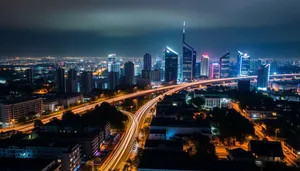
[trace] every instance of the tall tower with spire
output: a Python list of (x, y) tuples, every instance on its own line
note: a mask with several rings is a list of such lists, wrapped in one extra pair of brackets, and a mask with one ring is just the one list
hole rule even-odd
[(183, 24), (182, 37), (183, 35), (182, 46), (182, 80), (185, 82), (191, 82), (194, 78), (195, 80), (195, 75), (196, 67), (195, 69), (196, 61), (196, 52), (193, 47), (186, 43), (185, 37), (186, 29), (186, 23), (184, 20)]

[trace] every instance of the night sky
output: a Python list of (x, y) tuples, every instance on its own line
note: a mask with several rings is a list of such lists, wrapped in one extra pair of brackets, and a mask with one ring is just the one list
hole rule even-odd
[(42, 55), (75, 56), (105, 56), (109, 53), (115, 53), (119, 56), (141, 56), (147, 51), (154, 55), (160, 55), (162, 48), (167, 45), (181, 53), (181, 25), (184, 20), (187, 25), (187, 41), (200, 53), (207, 53), (214, 58), (218, 57), (228, 50), (234, 52), (240, 50), (249, 53), (253, 58), (262, 57), (300, 57), (300, 0), (295, 0), (1, 0), (0, 5), (0, 55)]

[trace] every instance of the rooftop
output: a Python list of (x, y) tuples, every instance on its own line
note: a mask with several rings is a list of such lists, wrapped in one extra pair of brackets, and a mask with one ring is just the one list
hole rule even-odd
[(148, 139), (145, 144), (145, 149), (151, 148), (164, 149), (181, 150), (182, 152), (183, 146), (183, 145), (181, 141), (165, 140), (150, 140)]
[(256, 140), (251, 140), (249, 143), (249, 144), (251, 148), (251, 152), (254, 153), (259, 156), (265, 156), (280, 157), (284, 157), (284, 155), (282, 149), (281, 142), (262, 141)]
[(252, 153), (244, 150), (245, 149), (239, 148), (235, 148), (237, 149), (229, 150), (229, 155), (234, 158), (239, 159), (248, 159), (252, 160), (252, 159), (254, 160), (255, 158)]
[[(21, 171), (19, 170), (26, 171), (40, 171), (44, 169), (51, 163), (55, 161), (54, 160), (42, 159), (30, 159), (12, 158), (0, 158), (1, 171)], [(54, 170), (58, 167), (59, 167), (58, 164), (56, 164), (51, 168), (47, 170), (49, 171)]]
[(208, 121), (204, 121), (188, 120), (178, 120), (171, 118), (154, 118), (152, 121), (151, 126), (157, 126), (174, 127), (204, 127), (209, 128), (211, 127), (209, 122)]

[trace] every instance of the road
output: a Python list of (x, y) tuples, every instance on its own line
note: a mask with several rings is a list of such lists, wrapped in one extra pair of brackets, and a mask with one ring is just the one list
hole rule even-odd
[[(267, 140), (270, 141), (276, 141), (275, 139), (267, 135), (263, 132), (263, 128), (258, 124), (251, 119), (245, 112), (240, 109), (237, 103), (232, 103), (232, 107), (237, 111), (244, 117), (250, 121), (254, 126), (255, 133), (261, 140), (265, 138), (269, 139)], [(296, 165), (296, 161), (298, 156), (291, 151), (290, 149), (285, 146), (283, 142), (281, 142), (283, 150), (285, 157), (285, 159), (284, 159), (287, 164), (291, 166)]]
[[(202, 80), (190, 83), (183, 83), (183, 84), (167, 86), (148, 90), (140, 91), (133, 93), (121, 96), (115, 97), (111, 99), (107, 100), (105, 100), (105, 102), (112, 103), (124, 100), (128, 98), (132, 98), (148, 94), (150, 93), (154, 93), (158, 91), (162, 91), (172, 89), (180, 90), (191, 86), (196, 86), (200, 84), (212, 83), (228, 81), (232, 81), (240, 79), (254, 79), (257, 77), (255, 76), (248, 76), (246, 77), (240, 77), (226, 78), (218, 79)], [(27, 123), (29, 124), (19, 125), (15, 125), (14, 127), (6, 128), (1, 128), (0, 131), (3, 132), (11, 130), (16, 130), (25, 132), (29, 131), (33, 129), (33, 123)], [(88, 104), (72, 110), (75, 113), (80, 113), (90, 109), (95, 108), (96, 105), (100, 105), (103, 101), (101, 102), (96, 102), (92, 104)], [(42, 123), (47, 123), (51, 119), (55, 117), (60, 118), (62, 117), (63, 111), (60, 112), (57, 112), (46, 118), (40, 119), (44, 122)], [(276, 75), (273, 75), (273, 77), (295, 76), (300, 76), (300, 74), (280, 74)]]
[(107, 171), (117, 169), (123, 167), (124, 163), (129, 157), (134, 145), (135, 141), (135, 137), (138, 137), (138, 134), (143, 122), (149, 111), (158, 101), (161, 96), (158, 96), (150, 101), (140, 108), (138, 110), (133, 116), (129, 114), (129, 113), (125, 111), (121, 111), (124, 113), (128, 113), (128, 115), (132, 116), (133, 118), (133, 122), (128, 130), (125, 134), (118, 146), (114, 151), (111, 156), (107, 158), (106, 162), (101, 166), (100, 170), (103, 171)]

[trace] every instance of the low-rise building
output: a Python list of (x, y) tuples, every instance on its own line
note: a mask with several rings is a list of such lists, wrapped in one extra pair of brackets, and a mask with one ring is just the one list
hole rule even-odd
[(177, 135), (188, 135), (195, 134), (199, 133), (205, 135), (210, 136), (212, 135), (210, 123), (206, 121), (188, 120), (179, 120), (167, 118), (154, 118), (150, 126), (150, 131), (159, 130), (165, 131), (166, 133), (166, 138), (167, 140)]
[(11, 171), (54, 171), (61, 171), (61, 163), (58, 163), (57, 160), (47, 159), (41, 159), (15, 158), (1, 158), (0, 161), (1, 168), (0, 170)]
[(71, 95), (65, 94), (60, 96), (58, 100), (58, 104), (64, 106), (66, 108), (70, 106), (71, 105), (77, 104), (83, 102), (83, 95), (75, 93), (76, 94), (69, 94)]
[(283, 154), (281, 142), (267, 141), (251, 140), (248, 145), (248, 151), (252, 152), (256, 158), (256, 160), (263, 162), (283, 162), (284, 160), (284, 154)]
[(47, 99), (43, 101), (44, 111), (47, 112), (47, 111), (50, 112), (54, 112), (59, 110), (59, 104), (57, 99), (53, 99), (49, 100), (51, 99), (47, 100)]
[(164, 129), (150, 129), (148, 137), (149, 140), (166, 140), (166, 130)]
[(30, 118), (42, 113), (43, 111), (43, 105), (42, 98), (37, 98), (23, 99), (21, 98), (17, 99), (13, 98), (15, 99), (3, 99), (0, 103), (0, 124), (4, 127), (14, 123), (12, 122), (17, 122), (18, 119), (23, 118)]
[(80, 145), (77, 143), (66, 143), (54, 141), (50, 142), (49, 141), (29, 140), (20, 140), (16, 141), (10, 140), (2, 140), (0, 143), (0, 157), (19, 158), (32, 158), (51, 159), (58, 160), (61, 164), (61, 171), (73, 171), (79, 168), (81, 163), (80, 158)]

